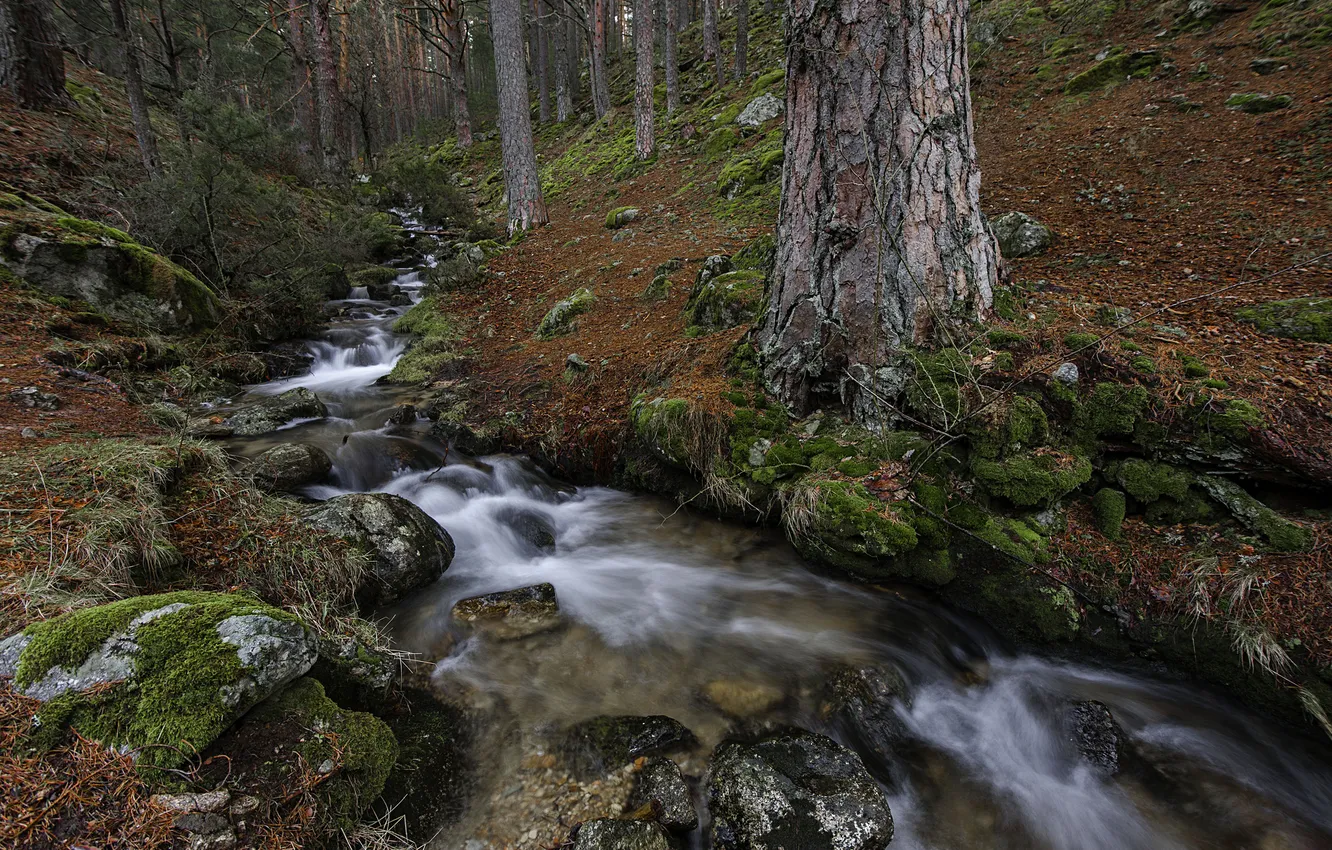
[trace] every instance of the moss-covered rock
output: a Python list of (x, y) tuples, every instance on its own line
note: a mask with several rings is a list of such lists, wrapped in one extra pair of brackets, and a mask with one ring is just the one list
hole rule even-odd
[(414, 305), (394, 323), (393, 329), (395, 333), (413, 334), (414, 338), (385, 379), (388, 383), (404, 385), (422, 385), (443, 378), (456, 377), (464, 355), (458, 344), (460, 334), (453, 321), (443, 309), (439, 296), (428, 296)]
[(1272, 335), (1311, 342), (1332, 343), (1332, 298), (1296, 298), (1259, 305), (1239, 310), (1236, 315), (1239, 320), (1253, 325), (1259, 330)]
[(1132, 78), (1148, 76), (1161, 61), (1159, 54), (1153, 51), (1137, 51), (1129, 53), (1120, 52), (1110, 56), (1070, 79), (1064, 89), (1066, 94), (1080, 94), (1100, 89), (1107, 85)]
[(77, 611), (34, 624), (0, 643), (0, 677), (13, 679), (13, 688), (43, 702), (35, 744), (52, 745), (71, 727), (87, 738), (137, 751), (140, 764), (173, 768), (207, 746), (251, 707), (308, 670), (316, 659), (318, 642), (312, 630), (291, 615), (245, 597), (213, 593), (183, 592), (133, 598)]
[(755, 321), (766, 304), (766, 274), (761, 270), (738, 270), (726, 272), (710, 279), (693, 289), (685, 309), (687, 325), (708, 331), (726, 329)]
[(1091, 505), (1094, 524), (1100, 532), (1110, 539), (1117, 539), (1120, 535), (1126, 511), (1126, 499), (1124, 493), (1112, 488), (1102, 488), (1093, 497)]
[(1105, 437), (1132, 435), (1150, 403), (1150, 397), (1145, 387), (1107, 382), (1096, 383), (1091, 392), (1075, 407), (1074, 426), (1083, 440), (1093, 442)]
[(1128, 459), (1114, 468), (1114, 477), (1127, 494), (1144, 505), (1153, 503), (1164, 497), (1179, 500), (1186, 499), (1192, 480), (1192, 475), (1185, 470), (1163, 463), (1139, 459)]
[(779, 133), (774, 135), (774, 139), (761, 145), (746, 153), (736, 154), (721, 170), (717, 179), (718, 194), (725, 198), (733, 199), (752, 187), (762, 184), (779, 176), (784, 154)]
[(758, 271), (770, 276), (774, 268), (776, 249), (774, 236), (770, 234), (764, 234), (751, 241), (740, 250), (735, 253), (730, 259), (732, 269), (738, 271)]
[(636, 220), (640, 214), (640, 209), (632, 207), (618, 207), (608, 212), (604, 224), (607, 229), (617, 229), (626, 225)]
[(590, 311), (595, 302), (595, 296), (589, 288), (580, 288), (566, 298), (559, 301), (545, 314), (535, 333), (539, 339), (547, 340), (571, 333), (577, 329), (576, 317)]
[(1208, 475), (1200, 475), (1197, 479), (1199, 486), (1205, 490), (1209, 496), (1225, 507), (1231, 514), (1251, 531), (1261, 536), (1273, 550), (1286, 552), (1306, 551), (1313, 546), (1314, 538), (1310, 529), (1282, 517), (1250, 495), (1239, 485), (1230, 480)]
[(1001, 460), (974, 459), (971, 469), (978, 483), (993, 495), (1001, 497), (1020, 507), (1049, 505), (1089, 481), (1092, 473), (1091, 462), (1085, 458), (1048, 449), (1014, 455)]
[(1288, 95), (1272, 95), (1264, 93), (1237, 93), (1230, 96), (1225, 103), (1226, 107), (1233, 110), (1253, 114), (1262, 114), (1288, 108), (1293, 104), (1293, 98)]
[(979, 613), (996, 624), (1003, 632), (1037, 643), (1057, 643), (1070, 641), (1076, 637), (1081, 623), (1081, 613), (1077, 598), (1067, 586), (1053, 583), (1043, 576), (1026, 572), (1015, 571), (987, 576), (979, 582)]
[[(269, 780), (284, 784), (304, 770), (312, 770), (322, 778), (313, 791), (317, 804), (313, 817), (324, 829), (351, 832), (360, 817), (380, 795), (400, 753), (397, 742), (386, 722), (369, 713), (345, 710), (328, 698), (322, 685), (313, 678), (303, 678), (257, 707), (247, 719), (238, 735), (279, 742), (261, 770)], [(293, 751), (300, 759), (282, 758), (287, 751)]]
[(641, 395), (632, 400), (629, 414), (631, 425), (638, 439), (660, 459), (673, 466), (683, 469), (690, 468), (691, 459), (687, 449), (689, 405), (685, 399), (651, 398)]
[(809, 513), (796, 519), (788, 506), (787, 522), (806, 529), (792, 536), (794, 544), (807, 557), (865, 578), (880, 578), (911, 573), (910, 566), (896, 560), (917, 546), (918, 536), (909, 519), (909, 507), (905, 503), (890, 505), (879, 500), (859, 483), (835, 480), (820, 480), (801, 484), (801, 488), (808, 488), (809, 497), (801, 500), (804, 507), (793, 509)]

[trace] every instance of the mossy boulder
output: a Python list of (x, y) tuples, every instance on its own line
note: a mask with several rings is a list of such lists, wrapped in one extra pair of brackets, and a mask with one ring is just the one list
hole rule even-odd
[(1090, 68), (1076, 75), (1068, 81), (1064, 90), (1066, 94), (1074, 95), (1094, 91), (1111, 84), (1129, 79), (1149, 76), (1154, 68), (1161, 63), (1161, 56), (1154, 51), (1136, 51), (1134, 52), (1119, 52), (1106, 58)]
[(313, 820), (325, 831), (353, 832), (360, 817), (380, 795), (399, 755), (399, 746), (387, 723), (370, 713), (345, 710), (327, 696), (323, 686), (313, 678), (302, 678), (254, 709), (234, 735), (242, 747), (247, 740), (268, 742), (269, 752), (248, 755), (244, 762), (262, 761), (258, 770), (264, 780), (280, 788), (294, 781), (305, 771), (312, 771), (321, 778), (312, 791), (315, 801)]
[(728, 199), (736, 198), (750, 188), (774, 179), (780, 175), (781, 166), (784, 159), (784, 151), (778, 138), (775, 142), (761, 145), (746, 153), (736, 154), (721, 170), (717, 179), (718, 194)]
[(595, 302), (595, 296), (591, 290), (585, 287), (577, 290), (569, 296), (559, 301), (546, 313), (535, 332), (539, 339), (548, 340), (571, 333), (577, 329), (577, 317), (591, 310)]
[(810, 497), (800, 500), (808, 514), (795, 525), (808, 529), (793, 536), (793, 541), (802, 555), (865, 578), (901, 577), (911, 571), (901, 556), (917, 547), (918, 537), (907, 514), (908, 506), (904, 503), (887, 504), (879, 500), (860, 483), (836, 480), (825, 480), (799, 485), (810, 489)]
[(1230, 480), (1209, 475), (1200, 475), (1197, 479), (1199, 485), (1210, 497), (1223, 506), (1241, 523), (1254, 533), (1261, 536), (1273, 550), (1285, 552), (1295, 552), (1306, 551), (1313, 546), (1314, 538), (1311, 530), (1304, 526), (1286, 519), (1247, 493), (1242, 487)]
[(1251, 114), (1263, 114), (1288, 108), (1293, 104), (1293, 98), (1288, 95), (1272, 95), (1264, 93), (1237, 93), (1230, 96), (1225, 103), (1226, 107), (1233, 110)]
[(726, 329), (755, 321), (766, 304), (766, 273), (756, 270), (726, 272), (710, 279), (700, 285), (696, 283), (685, 308), (687, 326), (710, 331)]
[(164, 333), (184, 333), (216, 325), (222, 316), (221, 303), (213, 291), (190, 272), (154, 251), (132, 240), (125, 232), (98, 223), (61, 215), (37, 220), (27, 226), (7, 229), (0, 250), (0, 264), (30, 285), (54, 296), (83, 301), (107, 316)]
[(51, 746), (71, 727), (86, 737), (137, 752), (140, 764), (174, 768), (207, 746), (246, 711), (304, 673), (315, 663), (319, 643), (312, 630), (290, 614), (242, 596), (197, 592), (182, 592), (132, 598), (73, 612), (31, 625), (0, 643), (0, 678), (10, 679), (13, 689), (42, 701), (35, 743)]
[(661, 460), (680, 469), (690, 469), (691, 459), (687, 447), (687, 430), (689, 422), (689, 408), (687, 400), (659, 397), (650, 399), (641, 394), (631, 402), (629, 416), (631, 425), (638, 439), (645, 445)]
[(1120, 535), (1126, 511), (1126, 499), (1123, 493), (1112, 488), (1102, 488), (1093, 497), (1091, 505), (1094, 524), (1100, 532), (1110, 539), (1117, 539)]
[(737, 271), (759, 271), (769, 276), (774, 269), (776, 252), (775, 239), (772, 234), (763, 234), (747, 244), (730, 258), (731, 268)]
[(317, 419), (327, 416), (327, 408), (313, 392), (306, 388), (298, 387), (244, 408), (226, 417), (224, 423), (231, 433), (240, 436), (254, 436), (276, 430), (297, 419)]
[(741, 135), (732, 127), (723, 127), (712, 131), (703, 142), (703, 149), (706, 156), (711, 157), (721, 157), (742, 142)]
[(634, 221), (640, 216), (641, 212), (638, 208), (630, 207), (618, 207), (608, 212), (604, 224), (607, 229), (618, 229)]
[(1089, 481), (1092, 474), (1092, 465), (1086, 458), (1049, 449), (1044, 449), (1015, 455), (1001, 460), (975, 459), (972, 464), (972, 471), (978, 483), (988, 492), (1021, 507), (1045, 506), (1051, 504)]
[(1129, 459), (1113, 468), (1114, 477), (1126, 493), (1142, 504), (1151, 504), (1165, 497), (1181, 501), (1187, 496), (1193, 477), (1188, 471), (1163, 463), (1140, 459)]
[(400, 270), (380, 265), (368, 265), (352, 270), (348, 275), (348, 280), (351, 287), (356, 288), (365, 288), (367, 292), (366, 297), (372, 300), (387, 301), (394, 295), (398, 288), (395, 282), (402, 274)]
[(1045, 253), (1051, 246), (1053, 239), (1051, 230), (1032, 216), (1014, 211), (996, 217), (991, 223), (1002, 256), (1006, 258), (1021, 258), (1035, 256)]
[(1239, 320), (1251, 324), (1261, 331), (1276, 336), (1312, 342), (1332, 343), (1332, 298), (1296, 298), (1259, 305), (1239, 310), (1236, 315)]
[(277, 445), (263, 452), (246, 466), (245, 472), (257, 486), (270, 492), (288, 491), (324, 480), (331, 471), (332, 461), (326, 452), (314, 445), (290, 443)]
[(1077, 636), (1081, 623), (1081, 610), (1076, 596), (1067, 586), (1055, 583), (1042, 575), (1018, 569), (1011, 569), (988, 575), (980, 579), (970, 606), (1004, 633), (1025, 641), (1042, 644), (1072, 641)]

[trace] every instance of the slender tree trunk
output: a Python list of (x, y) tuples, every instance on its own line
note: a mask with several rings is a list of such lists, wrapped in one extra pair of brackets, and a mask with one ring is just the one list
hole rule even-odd
[(679, 0), (664, 0), (665, 12), (665, 20), (663, 26), (663, 54), (666, 91), (666, 112), (668, 117), (678, 110), (680, 105), (678, 52), (677, 47), (677, 23)]
[(712, 61), (715, 66), (716, 81), (720, 86), (724, 81), (724, 73), (718, 28), (719, 26), (718, 17), (717, 0), (702, 0), (703, 8), (703, 58), (705, 62)]
[(50, 106), (67, 106), (72, 103), (65, 89), (65, 69), (58, 31), (54, 25), (50, 0), (0, 0), (0, 87), (9, 88), (21, 109), (40, 109)]
[(393, 133), (392, 125), (391, 78), (393, 71), (393, 63), (385, 51), (386, 35), (382, 11), (382, 0), (370, 0), (366, 9), (369, 27), (367, 53), (371, 63), (372, 77), (370, 90), (373, 96), (370, 106), (373, 112), (373, 124), (380, 151), (391, 144)]
[(340, 121), (340, 97), (337, 82), (337, 66), (335, 60), (329, 14), (329, 0), (311, 0), (310, 7), (315, 53), (316, 87), (321, 138), (321, 150), (325, 170), (331, 172), (341, 170), (338, 140)]
[(453, 101), (455, 133), (459, 147), (468, 148), (473, 144), (466, 78), (466, 33), (461, 0), (446, 0), (444, 19), (445, 62), (448, 82)]
[(545, 4), (544, 0), (531, 0), (530, 53), (533, 69), (533, 73), (538, 95), (538, 114), (540, 123), (549, 123), (551, 114), (550, 105), (550, 92), (548, 70), (547, 44), (545, 35), (546, 25)]
[(305, 27), (305, 11), (309, 6), (308, 0), (288, 0), (288, 42), (293, 54), (298, 72), (298, 78), (302, 77), (302, 91), (298, 99), (300, 120), (308, 139), (313, 160), (322, 160), (322, 140), (317, 88), (312, 71)]
[(736, 7), (735, 11), (736, 21), (735, 56), (735, 80), (743, 80), (747, 73), (747, 54), (749, 17), (748, 6), (748, 0), (736, 0)]
[(606, 65), (606, 52), (607, 0), (592, 0), (592, 24), (590, 76), (595, 117), (600, 120), (610, 110), (610, 104)]
[(580, 26), (573, 16), (575, 8), (569, 0), (564, 0), (567, 16), (565, 23), (565, 28), (568, 59), (567, 65), (568, 79), (568, 86), (571, 102), (575, 102), (581, 97), (580, 82), (580, 70), (582, 59), (582, 40), (580, 36)]
[(490, 0), (491, 27), (494, 46), (499, 106), (498, 122), (500, 131), (504, 178), (508, 196), (508, 234), (547, 224), (549, 220), (540, 186), (533, 143), (526, 71), (524, 67), (520, 0)]
[(654, 56), (653, 0), (635, 0), (633, 28), (636, 56), (635, 105), (635, 131), (636, 153), (639, 160), (651, 159), (655, 149), (654, 124)]
[(786, 127), (776, 261), (768, 308), (758, 338), (768, 384), (796, 411), (841, 401), (864, 424), (883, 426), (879, 401), (899, 395), (908, 371), (904, 349), (956, 337), (959, 326), (984, 316), (990, 308), (997, 267), (996, 249), (979, 208), (980, 171), (973, 139), (966, 32), (968, 0), (942, 0), (926, 4), (902, 0), (860, 5), (788, 0)]
[(568, 27), (562, 16), (554, 15), (551, 20), (550, 30), (554, 53), (554, 66), (557, 121), (561, 123), (568, 121), (572, 110), (572, 102), (570, 89)]
[(161, 175), (161, 166), (156, 137), (152, 127), (142, 81), (142, 75), (136, 38), (130, 29), (123, 0), (110, 0), (112, 22), (116, 37), (123, 47), (124, 71), (127, 96), (130, 104), (133, 127), (143, 163), (151, 179), (158, 179)]

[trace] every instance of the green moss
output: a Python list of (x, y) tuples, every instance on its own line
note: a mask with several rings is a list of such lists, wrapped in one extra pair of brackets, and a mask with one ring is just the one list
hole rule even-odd
[(987, 331), (987, 339), (990, 345), (999, 349), (1011, 349), (1023, 347), (1028, 341), (1027, 337), (1021, 333), (1007, 329), (998, 328)]
[(1149, 504), (1165, 497), (1182, 501), (1187, 495), (1193, 478), (1188, 472), (1166, 464), (1140, 459), (1131, 459), (1125, 461), (1117, 467), (1115, 478), (1128, 494), (1143, 504)]
[(1228, 383), (1224, 380), (1213, 378), (1209, 378), (1199, 381), (1199, 385), (1206, 388), (1218, 390), (1224, 390), (1228, 388)]
[(734, 129), (730, 127), (722, 127), (711, 132), (703, 142), (703, 148), (705, 155), (711, 158), (721, 157), (742, 142), (740, 134)]
[(879, 468), (880, 464), (875, 461), (859, 457), (841, 461), (837, 466), (838, 471), (845, 476), (853, 478), (862, 478), (868, 476)]
[(1119, 344), (1122, 351), (1133, 353), (1137, 353), (1143, 351), (1140, 345), (1130, 340), (1124, 340)]
[(596, 300), (592, 291), (585, 287), (577, 290), (554, 305), (543, 318), (536, 331), (538, 339), (549, 340), (572, 332), (577, 329), (576, 317), (590, 311)]
[(1064, 346), (1070, 351), (1083, 349), (1091, 346), (1095, 344), (1099, 338), (1098, 334), (1082, 332), (1071, 332), (1066, 335), (1063, 340)]
[(803, 485), (814, 489), (812, 514), (808, 533), (797, 537), (796, 546), (810, 556), (836, 567), (861, 575), (872, 575), (892, 568), (882, 562), (914, 549), (918, 541), (916, 531), (900, 511), (906, 510), (903, 505), (887, 506), (857, 482), (822, 480)]
[(438, 296), (431, 296), (421, 300), (396, 321), (393, 326), (394, 333), (414, 334), (416, 337), (394, 366), (386, 378), (389, 383), (406, 385), (427, 383), (434, 379), (450, 364), (459, 360), (462, 355), (458, 348), (459, 332), (443, 310)]
[(1021, 573), (987, 576), (980, 582), (981, 612), (996, 622), (1002, 630), (1023, 639), (1046, 643), (1068, 642), (1076, 636), (1080, 627), (1081, 615), (1077, 599), (1067, 586), (1050, 584), (1044, 577)]
[(992, 460), (1004, 455), (1030, 449), (1043, 444), (1049, 436), (1049, 423), (1044, 410), (1038, 403), (1028, 397), (1017, 395), (1006, 404), (994, 403), (986, 411), (986, 415), (979, 416), (972, 420), (968, 435), (973, 454), (978, 457)]
[(995, 369), (1001, 372), (1011, 372), (1015, 367), (1015, 360), (1013, 354), (1009, 352), (997, 352), (993, 361)]
[(1147, 356), (1140, 355), (1131, 359), (1130, 366), (1133, 370), (1141, 374), (1153, 374), (1156, 370), (1155, 362)]
[(637, 218), (638, 211), (636, 208), (628, 206), (622, 206), (610, 210), (605, 218), (604, 225), (607, 229), (616, 229), (626, 225)]
[(1197, 426), (1204, 434), (1218, 435), (1236, 443), (1248, 442), (1250, 429), (1262, 428), (1265, 424), (1265, 420), (1260, 410), (1253, 404), (1241, 399), (1232, 399), (1224, 402), (1210, 398), (1193, 409)]
[(1014, 288), (998, 286), (993, 291), (993, 304), (996, 315), (1007, 321), (1017, 320), (1021, 305), (1021, 301), (1018, 294)]
[(785, 70), (778, 68), (760, 75), (751, 88), (751, 94), (756, 96), (763, 93), (776, 85), (785, 81)]
[(1098, 530), (1108, 538), (1117, 539), (1120, 535), (1126, 511), (1126, 499), (1124, 493), (1111, 488), (1102, 488), (1093, 497), (1091, 506), (1092, 510), (1093, 520)]
[(759, 271), (769, 275), (774, 268), (776, 248), (773, 234), (764, 234), (751, 241), (739, 251), (730, 258), (732, 269), (736, 271)]
[(629, 413), (630, 424), (638, 438), (662, 459), (682, 469), (689, 469), (692, 459), (688, 450), (689, 440), (689, 405), (685, 399), (648, 398), (640, 394), (631, 403)]
[(1149, 396), (1146, 389), (1140, 386), (1129, 386), (1107, 382), (1097, 383), (1085, 400), (1080, 403), (1075, 413), (1075, 426), (1085, 439), (1095, 440), (1107, 436), (1125, 436), (1133, 434), (1136, 425), (1149, 405)]
[(380, 265), (368, 265), (349, 272), (347, 276), (351, 287), (379, 286), (392, 283), (400, 276), (401, 272), (395, 269)]
[(61, 729), (75, 727), (84, 736), (110, 744), (141, 748), (140, 764), (165, 767), (176, 766), (213, 741), (246, 706), (224, 707), (220, 693), (243, 676), (235, 646), (223, 642), (217, 634), (216, 625), (232, 616), (259, 613), (277, 620), (299, 622), (290, 615), (244, 597), (211, 593), (179, 592), (128, 599), (71, 613), (27, 627), (24, 633), (33, 639), (21, 656), (15, 682), (25, 688), (42, 678), (50, 667), (75, 668), (111, 636), (126, 631), (137, 616), (175, 603), (187, 606), (136, 627), (133, 684), (119, 684), (95, 695), (70, 692), (44, 705), (39, 715), (48, 744)]
[(1072, 95), (1094, 91), (1116, 82), (1121, 82), (1131, 77), (1139, 77), (1149, 73), (1161, 61), (1159, 55), (1152, 51), (1139, 51), (1131, 53), (1117, 53), (1108, 57), (1085, 71), (1072, 77), (1065, 86), (1064, 93)]
[(993, 495), (1001, 497), (1016, 505), (1025, 507), (1050, 504), (1090, 480), (1093, 468), (1086, 458), (1049, 452), (1016, 455), (1003, 460), (975, 459), (972, 464), (972, 471), (978, 482)]
[[(333, 772), (313, 791), (322, 804), (316, 810), (317, 816), (326, 827), (349, 833), (354, 830), (358, 819), (380, 795), (399, 755), (398, 743), (386, 723), (369, 713), (344, 710), (326, 696), (323, 686), (313, 678), (302, 678), (257, 708), (247, 723), (282, 724), (294, 729), (308, 730), (298, 748), (305, 765), (317, 772), (323, 765), (331, 765)], [(288, 766), (269, 762), (268, 770), (280, 770)]]
[(135, 241), (126, 233), (118, 229), (92, 221), (70, 217), (59, 217), (53, 222), (56, 226), (67, 231), (119, 243), (130, 243)]
[(1262, 332), (1281, 337), (1313, 342), (1332, 343), (1332, 298), (1297, 298), (1264, 304), (1239, 310), (1236, 315), (1239, 320), (1252, 324)]
[(711, 280), (703, 287), (693, 292), (685, 308), (686, 324), (708, 330), (724, 329), (755, 321), (766, 304), (765, 273), (759, 270), (736, 270), (719, 275)]
[(1225, 103), (1227, 108), (1251, 114), (1263, 114), (1288, 108), (1293, 104), (1293, 99), (1288, 95), (1270, 95), (1262, 93), (1238, 93), (1230, 96)]
[(1262, 537), (1273, 550), (1287, 552), (1298, 552), (1310, 550), (1315, 540), (1310, 529), (1282, 517), (1250, 495), (1241, 487), (1232, 481), (1214, 476), (1202, 475), (1198, 477), (1198, 484), (1213, 498), (1249, 529)]
[(1190, 355), (1182, 355), (1180, 359), (1182, 371), (1185, 377), (1194, 379), (1205, 378), (1211, 373), (1206, 364), (1198, 358)]
[(971, 385), (976, 379), (970, 356), (965, 352), (955, 348), (944, 348), (937, 351), (921, 351), (913, 353), (913, 375), (907, 390), (908, 402), (915, 411), (934, 424), (943, 425), (957, 420), (967, 412), (968, 406), (962, 387)]

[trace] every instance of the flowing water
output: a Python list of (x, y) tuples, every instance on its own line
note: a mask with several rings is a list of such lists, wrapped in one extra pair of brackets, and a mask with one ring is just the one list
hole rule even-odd
[[(391, 333), (392, 321), (405, 310), (366, 300), (363, 291), (336, 305), (345, 312), (322, 339), (309, 343), (316, 360), (308, 374), (251, 388), (259, 396), (307, 386), (329, 405), (331, 416), (236, 445), (240, 454), (253, 454), (277, 441), (308, 441), (326, 449), (335, 462), (330, 482), (305, 492), (312, 499), (371, 489), (404, 495), (440, 522), (457, 542), (457, 557), (440, 581), (385, 613), (401, 646), (433, 660), (439, 688), (467, 695), (511, 734), (493, 736), (480, 779), (489, 788), (505, 788), (521, 751), (530, 737), (597, 714), (667, 714), (691, 727), (703, 744), (689, 768), (704, 772), (706, 751), (733, 725), (702, 694), (711, 683), (736, 681), (773, 687), (783, 696), (772, 718), (836, 735), (819, 714), (819, 686), (838, 662), (894, 664), (910, 683), (914, 699), (898, 710), (915, 743), (886, 785), (897, 826), (893, 848), (1103, 850), (1186, 848), (1229, 850), (1310, 850), (1332, 848), (1332, 770), (1306, 753), (1310, 747), (1201, 689), (1012, 651), (975, 621), (912, 591), (872, 591), (814, 575), (778, 534), (703, 518), (651, 496), (562, 485), (517, 456), (466, 458), (429, 436), (427, 422), (388, 426), (389, 415), (409, 394), (373, 383), (389, 371), (408, 341)], [(541, 582), (554, 584), (568, 628), (516, 642), (493, 643), (459, 633), (449, 623), (452, 603), (466, 597)], [(1127, 732), (1141, 758), (1112, 779), (1081, 762), (1060, 721), (1069, 699), (1103, 701)], [(544, 516), (556, 533), (556, 550), (544, 555), (516, 535), (510, 520), (524, 510)], [(467, 837), (480, 819), (509, 817), (503, 806), (476, 805), (472, 818), (435, 842), (440, 847), (480, 847)], [(415, 300), (422, 283), (406, 272), (397, 283)], [(706, 830), (699, 829), (694, 846), (707, 846)]]

